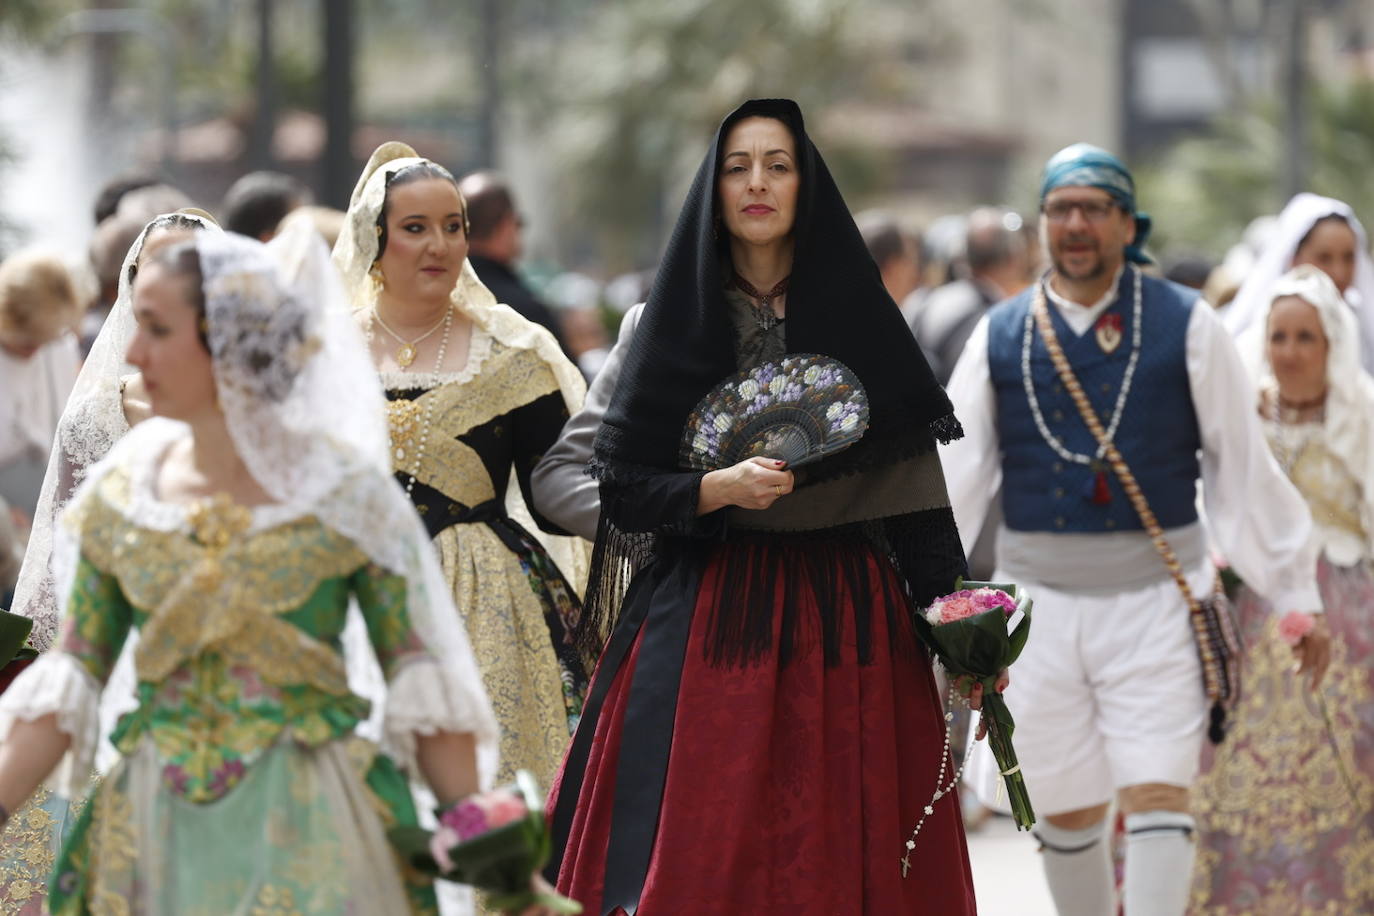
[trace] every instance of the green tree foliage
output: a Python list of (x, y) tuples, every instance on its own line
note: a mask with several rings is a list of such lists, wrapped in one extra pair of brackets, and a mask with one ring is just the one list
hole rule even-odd
[[(596, 236), (590, 241), (608, 267), (624, 269), (653, 262), (662, 243), (662, 226), (669, 223), (719, 118), (743, 98), (782, 95), (796, 99), (811, 112), (855, 94), (872, 74), (865, 69), (865, 51), (856, 27), (871, 4), (847, 0), (685, 0), (667, 4), (651, 0), (595, 4), (576, 31), (585, 39), (552, 47), (529, 47), (516, 78), (525, 99), (537, 98), (531, 113), (556, 149), (565, 151), (559, 206), (575, 229)], [(542, 84), (542, 92), (533, 93), (531, 83)]]
[[(1181, 141), (1139, 174), (1140, 199), (1155, 217), (1155, 249), (1160, 250), (1192, 250), (1218, 258), (1239, 236), (1254, 217), (1279, 211), (1284, 204), (1281, 181), (1284, 142), (1281, 113), (1273, 101), (1261, 101), (1220, 120), (1211, 134)], [(1364, 81), (1341, 86), (1320, 87), (1313, 92), (1311, 145), (1312, 167), (1308, 190), (1347, 201), (1365, 221), (1374, 219), (1374, 184), (1367, 178), (1374, 159), (1374, 82)]]

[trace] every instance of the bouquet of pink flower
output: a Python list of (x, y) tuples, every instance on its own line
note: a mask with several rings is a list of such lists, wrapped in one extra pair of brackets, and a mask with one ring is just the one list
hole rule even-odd
[(956, 582), (956, 591), (934, 601), (926, 611), (915, 616), (918, 633), (948, 672), (959, 678), (967, 678), (983, 686), (981, 716), (987, 724), (988, 741), (1003, 776), (1018, 829), (1029, 829), (1036, 821), (1012, 743), (1014, 721), (1001, 695), (995, 691), (997, 679), (1019, 656), (1029, 635), (1032, 600), (1018, 586), (966, 581)]
[(421, 872), (475, 887), (486, 894), (486, 905), (492, 909), (518, 912), (537, 904), (559, 914), (581, 914), (581, 904), (556, 894), (535, 892), (531, 887), (532, 878), (548, 860), (551, 842), (543, 810), (542, 798), (530, 773), (519, 771), (514, 785), (474, 795), (438, 812), (439, 827), (432, 832), (416, 826), (397, 827), (389, 833), (393, 843), (407, 861)]

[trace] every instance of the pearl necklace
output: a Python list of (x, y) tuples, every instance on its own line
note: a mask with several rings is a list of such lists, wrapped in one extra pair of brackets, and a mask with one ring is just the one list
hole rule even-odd
[(905, 844), (906, 852), (900, 860), (903, 878), (907, 877), (910, 867), (910, 855), (916, 845), (915, 841), (925, 822), (934, 812), (934, 806), (939, 800), (952, 793), (960, 780), (964, 769), (964, 762), (960, 764), (946, 785), (944, 778), (952, 758), (951, 749), (950, 724), (954, 717), (952, 710), (954, 689), (952, 684), (948, 688), (944, 718), (945, 722), (945, 731), (939, 771), (936, 788), (930, 801), (922, 808), (922, 815)]
[[(1096, 468), (1101, 470), (1107, 443), (1100, 444), (1094, 456), (1072, 452), (1049, 429), (1044, 419), (1035, 389), (1031, 366), (1031, 357), (1034, 334), (1034, 311), (1044, 305), (1045, 294), (1043, 281), (1036, 287), (1036, 300), (1031, 309), (1027, 310), (1024, 326), (1021, 357), (1021, 368), (1023, 385), (1035, 424), (1043, 440), (1064, 460)], [(1140, 270), (1132, 264), (1134, 296), (1132, 324), (1132, 349), (1123, 378), (1122, 383), (1106, 433), (1106, 441), (1113, 441), (1124, 411), (1124, 407), (1130, 391), (1142, 348), (1142, 287)]]
[[(414, 401), (394, 401), (388, 400), (389, 427), (391, 427), (393, 460), (398, 463), (406, 459), (405, 444), (411, 437), (400, 432), (402, 425), (409, 426), (414, 422)], [(407, 473), (409, 478), (405, 488), (407, 496), (411, 498), (418, 474), (421, 468), (432, 423), (434, 398), (426, 398), (419, 435), (410, 469)], [(441, 322), (443, 331), (427, 390), (432, 390), (438, 386), (449, 340), (454, 308), (450, 303)], [(370, 346), (374, 337), (373, 322), (369, 321), (367, 337)], [(380, 319), (374, 306), (372, 316), (380, 324)]]

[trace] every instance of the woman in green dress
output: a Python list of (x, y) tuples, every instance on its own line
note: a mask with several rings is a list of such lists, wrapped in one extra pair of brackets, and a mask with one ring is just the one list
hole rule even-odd
[[(156, 416), (133, 429), (89, 475), (66, 512), (53, 552), (62, 617), (56, 643), (0, 697), (0, 817), (15, 809), (48, 774), (69, 795), (84, 790), (98, 742), (107, 736), (122, 756), (92, 793), (56, 864), (47, 904), (55, 914), (406, 913), (434, 911), (433, 887), (401, 866), (386, 840), (387, 827), (416, 821), (406, 773), (425, 779), (440, 802), (452, 802), (479, 788), (478, 752), (495, 743), (496, 727), (467, 641), (456, 619), (421, 524), (389, 473), (382, 401), (320, 243), (305, 231), (286, 234), (268, 248), (244, 238), (207, 234), (162, 248), (147, 263), (133, 302), (138, 328), (127, 354), (142, 376)], [(385, 679), (384, 753), (355, 733), (369, 704), (350, 690), (350, 675), (379, 662)], [(122, 652), (133, 660), (132, 710), (102, 737), (96, 707)], [(351, 597), (362, 614), (349, 626)]]
[[(92, 346), (60, 419), (10, 610), (33, 620), (29, 644), (42, 653), (52, 647), (57, 632), (58, 602), (51, 565), (53, 541), (60, 514), (87, 473), (134, 425), (149, 417), (148, 399), (139, 374), (124, 358), (135, 329), (131, 296), (138, 272), (147, 257), (174, 233), (219, 232), (219, 226), (203, 211), (188, 209), (154, 217), (133, 242), (120, 268), (117, 298)], [(40, 916), (45, 910), (46, 886), (56, 857), (80, 810), (79, 801), (69, 800), (40, 788), (8, 821), (0, 838), (0, 913), (4, 916)], [(17, 661), (0, 673), (0, 683), (7, 684), (29, 662)], [(97, 769), (111, 761), (97, 759)]]

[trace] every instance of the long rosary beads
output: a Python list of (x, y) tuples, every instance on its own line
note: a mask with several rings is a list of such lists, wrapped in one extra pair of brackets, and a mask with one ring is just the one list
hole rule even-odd
[(945, 731), (939, 771), (936, 788), (930, 801), (923, 807), (922, 814), (905, 844), (906, 853), (900, 860), (903, 878), (907, 877), (910, 867), (910, 856), (916, 845), (915, 841), (925, 822), (934, 812), (934, 805), (943, 798), (952, 793), (960, 780), (964, 769), (964, 761), (955, 771), (947, 785), (944, 781), (945, 774), (952, 759), (950, 744), (950, 724), (954, 717), (952, 710), (954, 688), (951, 684), (948, 689), (944, 718), (945, 722)]

